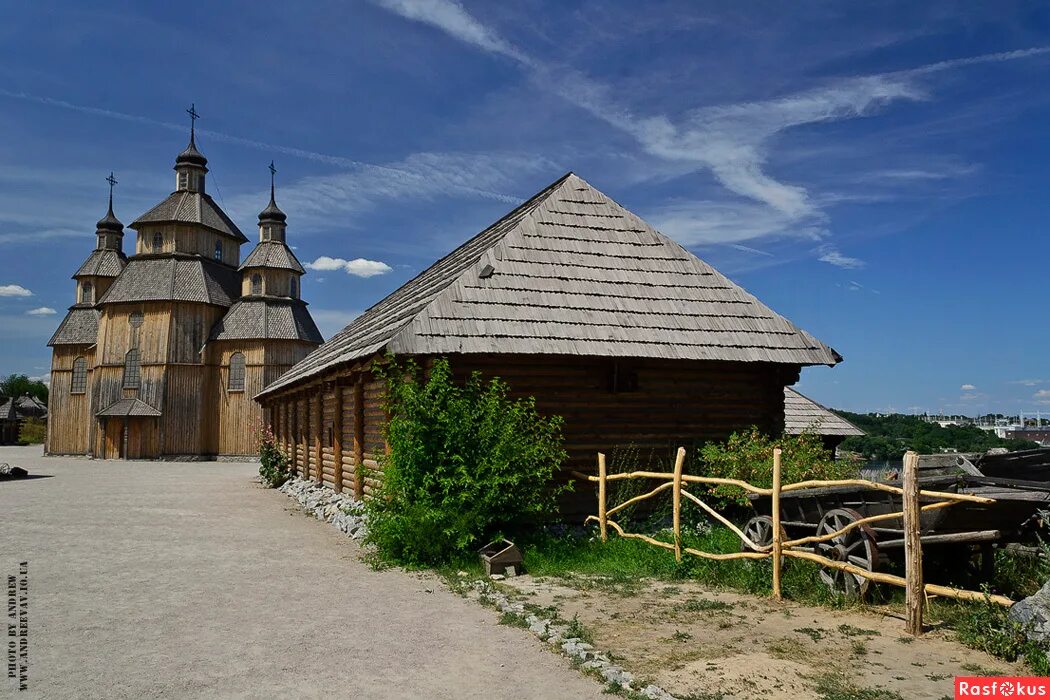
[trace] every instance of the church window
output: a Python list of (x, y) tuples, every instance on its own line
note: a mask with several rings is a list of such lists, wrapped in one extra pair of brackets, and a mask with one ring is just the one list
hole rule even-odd
[(144, 320), (144, 314), (140, 311), (134, 311), (129, 316), (129, 324), (134, 328), (138, 328), (143, 324)]
[(93, 286), (91, 282), (83, 282), (81, 290), (81, 303), (93, 303)]
[(77, 357), (73, 362), (70, 386), (70, 394), (82, 394), (86, 393), (87, 373), (86, 359), (83, 357)]
[(262, 240), (267, 241), (271, 240), (271, 227), (267, 226), (262, 228)]
[(162, 251), (163, 245), (163, 236), (162, 232), (154, 232), (152, 240), (152, 247), (153, 251), (158, 252)]
[(141, 384), (139, 352), (138, 349), (133, 348), (126, 353), (125, 358), (123, 377), (123, 388), (128, 389), (139, 389)]
[(228, 391), (233, 392), (239, 392), (244, 391), (245, 381), (245, 356), (241, 353), (234, 353), (230, 358), (229, 374), (228, 381)]
[(297, 291), (297, 283), (296, 278), (293, 276), (289, 278), (289, 296), (296, 299)]
[(262, 279), (260, 274), (257, 273), (252, 275), (251, 282), (251, 293), (254, 295), (262, 295)]
[(214, 250), (214, 259), (220, 261), (222, 260), (223, 256), (223, 248), (221, 240), (216, 240)]
[(183, 190), (188, 189), (188, 173), (184, 171), (179, 173), (178, 178), (178, 189)]

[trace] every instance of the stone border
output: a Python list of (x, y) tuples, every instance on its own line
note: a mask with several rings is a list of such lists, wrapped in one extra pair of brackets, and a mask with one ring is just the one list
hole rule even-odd
[(362, 539), (367, 532), (363, 503), (345, 493), (337, 493), (332, 489), (309, 480), (295, 478), (282, 485), (278, 490), (296, 500), (304, 511), (317, 518), (332, 525), (353, 539)]

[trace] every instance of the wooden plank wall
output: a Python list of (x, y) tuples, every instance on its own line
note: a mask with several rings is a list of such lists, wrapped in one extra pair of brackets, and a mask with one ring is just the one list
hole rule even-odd
[[(55, 347), (52, 360), (49, 399), (47, 454), (87, 454), (90, 446), (91, 402), (92, 370), (94, 363), (94, 352), (85, 345)], [(85, 357), (87, 369), (87, 383), (85, 392), (80, 394), (70, 394), (73, 362), (78, 357)]]

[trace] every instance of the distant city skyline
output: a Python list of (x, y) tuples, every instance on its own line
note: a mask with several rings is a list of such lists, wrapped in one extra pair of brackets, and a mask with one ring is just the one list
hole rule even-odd
[(585, 8), (539, 1), (493, 4), (447, 0), (380, 0), (303, 6), (267, 2), (175, 6), (59, 3), (10, 7), (0, 30), (0, 257), (0, 373), (47, 377), (49, 339), (71, 299), (70, 272), (94, 245), (94, 222), (105, 212), (111, 171), (116, 173), (114, 209), (125, 225), (173, 189), (172, 159), (187, 141), (190, 103), (199, 111), (198, 144), (209, 160), (209, 190), (246, 232), (269, 197), (271, 159), (277, 164), (277, 193), (298, 257), (311, 268), (301, 292), (326, 337), (539, 188), (572, 169), (736, 281), (781, 314), (841, 352), (845, 363), (804, 369), (798, 389), (825, 406), (860, 412), (1050, 413), (1049, 324), (1038, 314), (1050, 253), (1048, 189), (1050, 101), (1050, 7), (1023, 2), (966, 7), (944, 2), (872, 7), (815, 3), (768, 6), (759, 14), (710, 2), (607, 3)]

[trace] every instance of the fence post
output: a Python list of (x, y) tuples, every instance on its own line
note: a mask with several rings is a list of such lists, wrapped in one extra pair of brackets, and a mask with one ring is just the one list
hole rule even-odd
[(680, 562), (682, 558), (681, 535), (681, 499), (682, 477), (685, 455), (685, 449), (681, 446), (677, 452), (674, 470), (673, 485), (673, 521), (674, 543), (676, 561)]
[(606, 481), (607, 471), (605, 454), (599, 452), (598, 457), (598, 470), (599, 474), (598, 489), (598, 515), (600, 530), (600, 535), (602, 542), (607, 542), (606, 490), (607, 486)]
[(782, 450), (778, 447), (773, 450), (772, 495), (772, 556), (773, 578), (773, 594), (776, 600), (782, 600), (781, 581), (781, 572), (782, 532), (780, 514), (781, 475)]
[(915, 636), (922, 635), (924, 595), (924, 586), (922, 564), (922, 549), (920, 531), (920, 522), (921, 514), (919, 502), (919, 486), (917, 472), (918, 454), (910, 451), (905, 454), (903, 468), (903, 516), (905, 535), (905, 567), (906, 589), (907, 632)]

